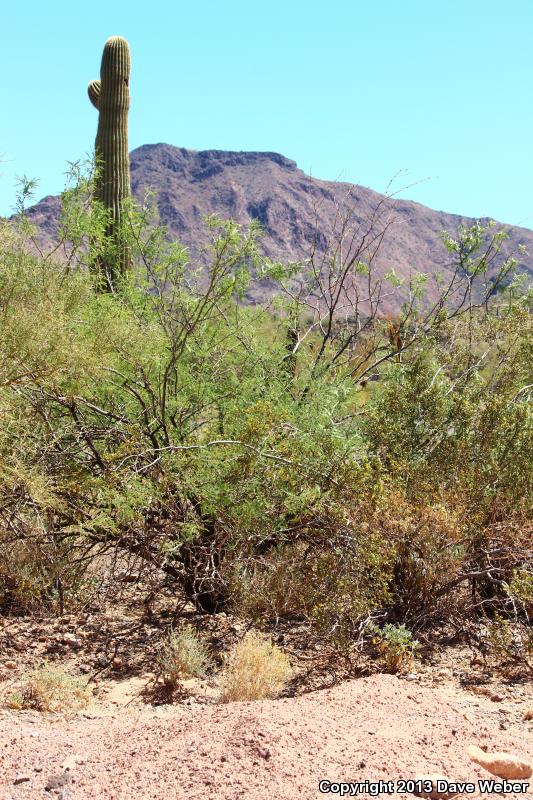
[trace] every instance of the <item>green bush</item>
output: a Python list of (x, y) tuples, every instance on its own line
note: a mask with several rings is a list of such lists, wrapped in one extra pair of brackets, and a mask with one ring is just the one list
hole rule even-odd
[(198, 637), (191, 626), (185, 626), (183, 630), (179, 632), (171, 631), (161, 646), (157, 655), (157, 668), (165, 685), (172, 689), (176, 688), (182, 680), (195, 677), (200, 678), (205, 676), (209, 661), (209, 656), (205, 646)]
[[(311, 269), (301, 273), (307, 289), (322, 300), (317, 304), (298, 299), (291, 286), (300, 265), (276, 265), (261, 257), (257, 224), (245, 230), (231, 221), (206, 219), (208, 264), (192, 264), (185, 247), (166, 241), (165, 231), (153, 225), (148, 207), (129, 210), (130, 249), (136, 264), (113, 293), (101, 291), (90, 268), (102, 243), (105, 219), (97, 205), (84, 202), (91, 184), (83, 179), (64, 195), (62, 249), (40, 254), (26, 217), (0, 226), (0, 604), (11, 613), (47, 604), (60, 610), (75, 602), (82, 581), (93, 576), (99, 560), (124, 555), (141, 559), (154, 574), (174, 583), (204, 612), (228, 607), (259, 620), (298, 615), (325, 638), (353, 642), (374, 613), (412, 629), (454, 616), (458, 619), (514, 612), (506, 588), (519, 575), (531, 576), (531, 469), (533, 426), (530, 406), (532, 349), (529, 297), (513, 283), (489, 302), (498, 285), (487, 278), (479, 231), (465, 232), (447, 244), (458, 259), (455, 286), (466, 287), (458, 303), (423, 301), (424, 277), (412, 281), (410, 298), (397, 318), (385, 324), (377, 312), (363, 320), (355, 307), (338, 315), (349, 270), (332, 255), (328, 282)], [(250, 284), (268, 277), (276, 295), (269, 307), (242, 303)], [(367, 281), (370, 275), (353, 261), (352, 279)], [(505, 257), (497, 280), (508, 278), (514, 262)], [(528, 624), (529, 607), (522, 603), (522, 623)]]
[(414, 640), (411, 632), (403, 625), (386, 624), (381, 628), (375, 625), (369, 626), (367, 630), (373, 637), (372, 641), (386, 672), (396, 673), (406, 671), (412, 667), (414, 656), (419, 647), (418, 641)]

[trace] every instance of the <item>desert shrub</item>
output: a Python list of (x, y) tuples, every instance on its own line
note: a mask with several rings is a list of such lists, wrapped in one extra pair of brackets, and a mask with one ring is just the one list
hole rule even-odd
[(505, 672), (526, 672), (531, 675), (533, 674), (533, 631), (530, 626), (521, 622), (514, 622), (496, 613), (494, 619), (490, 620), (487, 627), (487, 636), (488, 654), (498, 668)]
[(521, 309), (486, 319), (481, 317), (472, 331), (457, 322), (442, 341), (430, 336), (410, 354), (407, 363), (390, 365), (381, 384), (366, 405), (362, 423), (369, 446), (369, 456), (378, 460), (384, 469), (391, 492), (389, 509), (385, 517), (396, 557), (390, 589), (399, 619), (417, 620), (443, 618), (455, 611), (455, 616), (511, 611), (505, 587), (516, 570), (527, 569), (532, 557), (530, 527), (532, 490), (529, 454), (533, 446), (533, 417), (528, 399), (531, 351), (526, 341), (531, 333), (531, 317)]
[(72, 538), (56, 537), (53, 531), (45, 529), (36, 521), (30, 533), (28, 526), (30, 515), (25, 520), (25, 534), (13, 540), (10, 536), (0, 533), (0, 612), (7, 614), (14, 611), (26, 614), (38, 612), (64, 613), (67, 604), (71, 611), (82, 607), (94, 599), (109, 571), (107, 566), (90, 557), (80, 558), (81, 543)]
[(290, 679), (293, 673), (288, 656), (267, 637), (255, 631), (249, 631), (236, 646), (229, 656), (221, 680), (221, 702), (252, 701), (273, 698), (279, 695)]
[(418, 641), (414, 640), (411, 632), (403, 625), (395, 625), (387, 623), (381, 628), (375, 625), (368, 626), (367, 631), (372, 637), (372, 643), (377, 651), (381, 662), (385, 671), (393, 673), (408, 671), (412, 666), (414, 657), (419, 645)]
[[(515, 612), (505, 587), (531, 565), (531, 469), (533, 422), (530, 408), (532, 348), (530, 298), (510, 282), (514, 263), (507, 256), (491, 275), (479, 225), (445, 241), (457, 264), (451, 288), (439, 287), (437, 300), (423, 299), (425, 276), (415, 276), (405, 287), (392, 272), (383, 278), (372, 272), (371, 254), (336, 248), (319, 264), (282, 266), (260, 256), (258, 225), (247, 228), (214, 217), (206, 220), (205, 262), (194, 263), (184, 247), (168, 241), (145, 207), (127, 212), (135, 267), (111, 293), (103, 292), (91, 268), (105, 225), (84, 199), (88, 185), (66, 192), (61, 249), (40, 254), (26, 220), (0, 224), (0, 601), (9, 614), (42, 606), (60, 611), (75, 602), (81, 583), (103, 556), (140, 558), (154, 575), (181, 589), (200, 611), (211, 612), (230, 607), (255, 619), (299, 615), (323, 638), (352, 642), (372, 616), (416, 630), (454, 614), (456, 619)], [(241, 303), (253, 282), (267, 277), (276, 295), (270, 307)], [(386, 321), (378, 301), (388, 284), (406, 299), (397, 316)], [(495, 234), (489, 245), (492, 266), (503, 238)]]
[(171, 631), (161, 646), (157, 655), (156, 662), (157, 670), (166, 686), (172, 689), (176, 688), (181, 680), (195, 677), (200, 678), (205, 676), (210, 661), (208, 651), (191, 626), (185, 626), (181, 632)]
[(503, 587), (517, 609), (517, 617), (524, 615), (528, 617), (533, 616), (533, 569), (521, 568), (513, 572), (510, 582)]
[(391, 601), (390, 608), (391, 616), (395, 619), (417, 624), (446, 619), (458, 611), (462, 599), (455, 593), (455, 582), (464, 565), (466, 551), (464, 522), (452, 503), (440, 502), (417, 501), (407, 498), (404, 493), (392, 490), (384, 503), (385, 507), (378, 523), (383, 537), (389, 542), (393, 553), (393, 561), (388, 589)]
[(334, 504), (331, 500), (320, 509), (311, 507), (299, 521), (298, 536), (294, 545), (287, 536), (261, 555), (248, 548), (240, 553), (232, 564), (234, 571), (230, 584), (233, 603), (240, 611), (258, 621), (266, 619), (274, 620), (285, 617), (295, 617), (306, 621), (324, 641), (333, 641), (344, 646), (352, 639), (360, 621), (388, 603), (390, 599), (388, 588), (391, 573), (392, 559), (390, 545), (374, 531), (371, 520), (376, 516), (368, 508), (350, 509), (349, 505)]
[(30, 673), (23, 681), (21, 687), (7, 698), (6, 702), (9, 707), (17, 710), (26, 709), (32, 709), (43, 712), (72, 713), (86, 707), (89, 703), (91, 698), (91, 692), (84, 682), (68, 674), (61, 668), (47, 664)]

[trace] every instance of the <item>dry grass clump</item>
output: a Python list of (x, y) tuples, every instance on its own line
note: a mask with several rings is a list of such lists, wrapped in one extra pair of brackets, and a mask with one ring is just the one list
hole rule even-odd
[(192, 627), (188, 625), (179, 633), (171, 631), (165, 642), (161, 646), (157, 656), (157, 667), (165, 685), (174, 690), (181, 680), (193, 677), (201, 678), (205, 675), (209, 664), (209, 655), (205, 646), (197, 636)]
[(83, 681), (68, 674), (60, 668), (47, 664), (29, 673), (19, 689), (7, 697), (6, 704), (14, 710), (31, 709), (43, 712), (72, 713), (87, 706), (91, 698), (91, 692)]
[(293, 675), (293, 671), (288, 656), (267, 637), (255, 631), (249, 631), (237, 645), (229, 656), (221, 681), (222, 691), (220, 698), (222, 702), (251, 701), (277, 697)]

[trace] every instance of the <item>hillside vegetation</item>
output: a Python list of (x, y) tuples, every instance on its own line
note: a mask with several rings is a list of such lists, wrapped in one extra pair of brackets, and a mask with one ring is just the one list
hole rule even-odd
[[(227, 609), (257, 625), (295, 618), (341, 652), (356, 653), (367, 644), (378, 649), (393, 670), (418, 633), (444, 623), (459, 633), (481, 619), (502, 659), (530, 670), (533, 664), (533, 576), (531, 534), (533, 424), (530, 410), (532, 349), (530, 295), (513, 274), (516, 261), (502, 253), (505, 234), (478, 224), (442, 236), (453, 276), (445, 283), (436, 278), (427, 300), (427, 275), (415, 274), (401, 285), (405, 301), (396, 317), (383, 315), (383, 305), (402, 282), (393, 271), (376, 276), (372, 258), (385, 234), (376, 215), (354, 230), (345, 225), (340, 242), (301, 265), (272, 262), (261, 255), (260, 227), (209, 217), (204, 221), (208, 269), (191, 261), (186, 247), (168, 241), (145, 206), (128, 210), (128, 244), (135, 266), (111, 291), (103, 291), (93, 264), (114, 258), (105, 235), (105, 212), (89, 202), (92, 182), (78, 175), (73, 188), (65, 191), (59, 244), (41, 252), (24, 211), (0, 228), (0, 609), (3, 614), (58, 613), (112, 599), (126, 573), (168, 588), (206, 613)], [(240, 302), (255, 281), (267, 279), (274, 290), (268, 304), (249, 307)]]
[[(375, 271), (383, 276), (393, 266), (398, 276), (407, 280), (413, 269), (432, 275), (439, 271), (447, 283), (453, 274), (453, 267), (441, 242), (441, 231), (474, 226), (477, 220), (435, 210), (398, 197), (402, 185), (397, 178), (389, 188), (390, 195), (380, 194), (364, 186), (323, 180), (305, 174), (294, 162), (277, 153), (186, 150), (166, 143), (138, 147), (130, 152), (132, 197), (142, 203), (147, 192), (153, 192), (158, 221), (167, 227), (171, 238), (178, 240), (187, 246), (196, 263), (208, 263), (199, 234), (202, 216), (214, 213), (224, 219), (229, 218), (246, 227), (253, 218), (260, 220), (263, 230), (261, 248), (271, 259), (304, 262), (312, 249), (322, 256), (342, 239), (347, 220), (352, 231), (359, 227), (364, 231), (371, 217), (380, 230), (389, 229), (374, 258)], [(60, 217), (60, 198), (49, 195), (28, 210), (28, 216), (38, 226), (40, 239), (50, 242), (55, 241)], [(507, 255), (515, 251), (518, 261), (517, 268), (531, 279), (533, 272), (531, 257), (525, 252), (519, 252), (519, 244), (533, 254), (533, 232), (525, 228), (506, 226), (509, 236), (505, 246)], [(275, 289), (269, 282), (256, 280), (246, 291), (245, 302), (266, 302)], [(405, 283), (380, 300), (385, 313), (398, 313), (407, 296)], [(437, 300), (439, 292), (431, 280), (426, 287), (428, 300)], [(365, 261), (374, 249), (371, 238), (366, 244)], [(362, 278), (356, 278), (359, 288), (365, 287)]]

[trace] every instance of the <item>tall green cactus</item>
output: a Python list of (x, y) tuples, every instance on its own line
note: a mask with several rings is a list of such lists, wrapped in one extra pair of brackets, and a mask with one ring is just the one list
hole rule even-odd
[(95, 196), (110, 213), (110, 222), (106, 233), (115, 245), (116, 258), (110, 259), (110, 264), (100, 264), (106, 280), (112, 290), (115, 279), (129, 267), (131, 258), (121, 226), (124, 201), (131, 196), (129, 155), (128, 146), (128, 112), (130, 104), (129, 84), (130, 72), (130, 54), (128, 42), (123, 37), (115, 36), (108, 39), (104, 47), (101, 65), (100, 80), (90, 81), (88, 88), (89, 99), (99, 112), (99, 120), (95, 145), (96, 154), (99, 170), (95, 190)]

